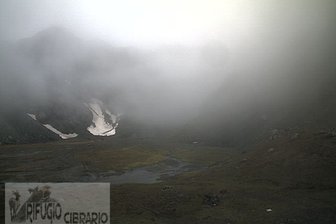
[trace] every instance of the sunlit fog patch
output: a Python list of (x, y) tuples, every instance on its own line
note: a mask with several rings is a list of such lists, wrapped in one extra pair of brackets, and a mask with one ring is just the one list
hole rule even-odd
[[(122, 1), (108, 0), (95, 1), (83, 0), (79, 2), (75, 1), (47, 1), (35, 1), (19, 2), (20, 6), (29, 12), (28, 14), (20, 13), (26, 17), (18, 22), (15, 14), (9, 16), (21, 30), (11, 30), (2, 35), (7, 36), (22, 34), (27, 37), (51, 25), (60, 25), (69, 28), (87, 39), (101, 39), (124, 46), (149, 47), (161, 45), (173, 45), (180, 44), (192, 46), (199, 44), (205, 41), (223, 39), (220, 33), (224, 33), (225, 40), (235, 43), (240, 42), (255, 31), (257, 20), (255, 7), (260, 5), (260, 1), (236, 0), (214, 0), (210, 1), (202, 0), (126, 0)], [(35, 13), (30, 13), (32, 7)]]

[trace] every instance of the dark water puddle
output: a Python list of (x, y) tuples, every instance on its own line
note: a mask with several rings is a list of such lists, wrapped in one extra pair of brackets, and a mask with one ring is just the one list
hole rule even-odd
[(113, 171), (106, 172), (95, 175), (91, 173), (83, 177), (85, 181), (96, 181), (109, 182), (113, 185), (116, 185), (130, 183), (137, 183), (150, 184), (160, 182), (167, 177), (171, 177), (184, 172), (192, 171), (201, 169), (202, 167), (197, 166), (190, 163), (184, 162), (177, 159), (168, 156), (165, 160), (157, 164), (149, 166), (137, 168), (120, 173)]

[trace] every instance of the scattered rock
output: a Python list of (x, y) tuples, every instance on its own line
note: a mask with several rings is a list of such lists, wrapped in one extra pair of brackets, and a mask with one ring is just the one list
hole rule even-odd
[(245, 158), (240, 161), (242, 162), (247, 162), (247, 160), (249, 159)]
[(204, 204), (208, 205), (212, 207), (214, 207), (218, 205), (220, 201), (220, 197), (218, 195), (212, 194), (206, 194), (204, 195), (203, 204)]
[(274, 148), (270, 148), (269, 147), (268, 152), (273, 152), (274, 150)]
[(336, 128), (329, 128), (331, 129), (323, 130), (319, 131), (318, 134), (319, 135), (326, 136), (324, 137), (331, 138), (336, 137)]
[(219, 194), (223, 195), (227, 193), (228, 191), (225, 189), (223, 189), (219, 191)]
[(182, 193), (180, 193), (176, 195), (178, 196), (176, 197), (180, 198), (184, 198), (186, 196)]
[(291, 140), (298, 139), (299, 137), (299, 133), (293, 133), (290, 137)]
[(328, 137), (336, 137), (336, 129), (334, 128), (332, 128), (328, 130), (328, 135), (327, 133)]
[(273, 140), (278, 138), (281, 137), (280, 131), (278, 129), (274, 129), (272, 130), (271, 131), (270, 136), (270, 140)]
[(167, 186), (165, 186), (160, 190), (165, 191), (172, 191), (173, 189), (173, 187), (171, 186), (165, 185)]
[(272, 210), (273, 209), (270, 208), (266, 209), (266, 212), (272, 212)]

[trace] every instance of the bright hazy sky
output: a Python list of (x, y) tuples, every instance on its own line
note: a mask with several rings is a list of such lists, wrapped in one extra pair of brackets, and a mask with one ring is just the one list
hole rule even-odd
[(258, 19), (254, 4), (246, 0), (118, 0), (30, 0), (1, 0), (0, 5), (0, 25), (1, 39), (15, 39), (30, 36), (39, 31), (52, 25), (61, 25), (89, 38), (98, 38), (125, 45), (185, 44), (197, 44), (209, 40), (215, 40), (219, 37), (228, 44), (235, 44), (243, 38), (249, 38), (258, 27)]

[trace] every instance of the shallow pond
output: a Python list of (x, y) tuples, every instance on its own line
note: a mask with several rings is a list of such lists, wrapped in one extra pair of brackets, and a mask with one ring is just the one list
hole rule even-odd
[(179, 160), (171, 157), (167, 157), (166, 159), (159, 163), (151, 166), (141, 167), (123, 172), (124, 173), (119, 173), (112, 171), (96, 174), (98, 175), (90, 174), (86, 175), (83, 180), (109, 182), (113, 185), (116, 185), (130, 183), (139, 183), (150, 184), (160, 182), (165, 177), (170, 177), (184, 172), (201, 169), (201, 167), (185, 162)]

